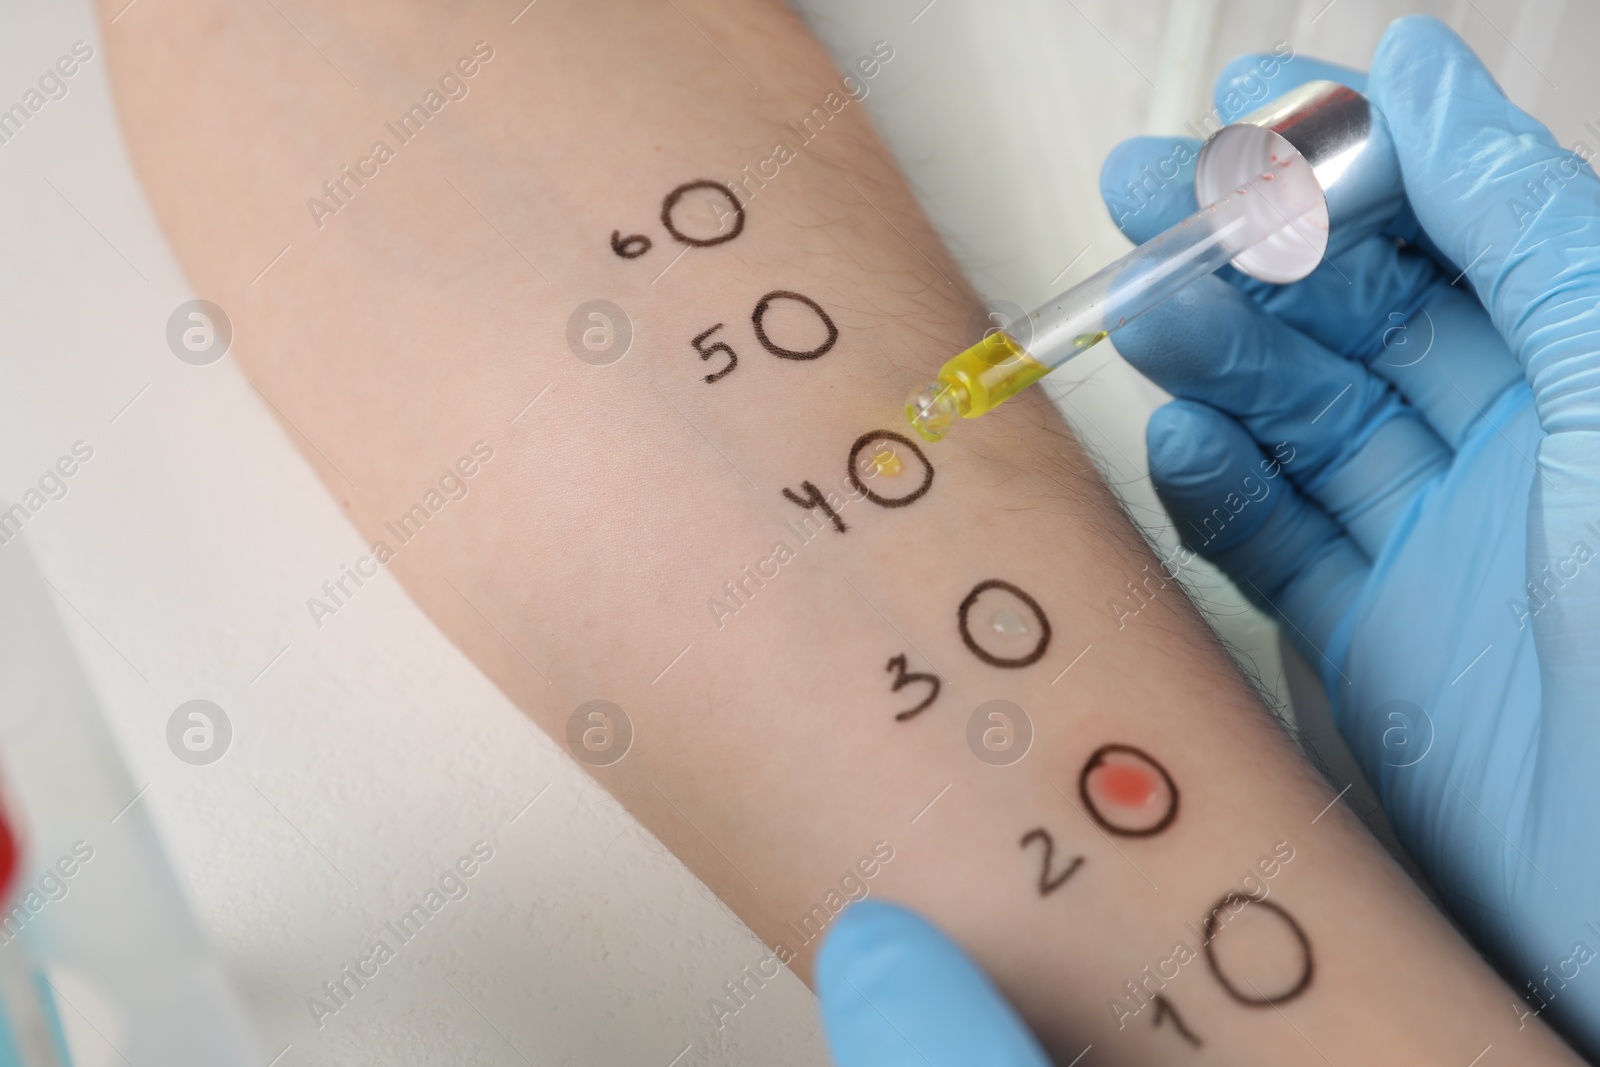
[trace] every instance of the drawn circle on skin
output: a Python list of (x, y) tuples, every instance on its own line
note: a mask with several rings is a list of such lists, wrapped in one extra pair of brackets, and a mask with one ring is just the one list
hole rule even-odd
[[(681, 243), (694, 247), (708, 247), (731, 241), (742, 232), (745, 222), (745, 209), (731, 189), (721, 183), (710, 180), (695, 180), (676, 187), (664, 199), (660, 216), (664, 227), (673, 238)], [(698, 189), (713, 190), (727, 198), (734, 208), (734, 224), (731, 231), (708, 238), (696, 238), (682, 232), (673, 221), (673, 213), (684, 195)]]
[[(830, 351), (837, 342), (839, 335), (837, 326), (817, 302), (797, 292), (784, 290), (775, 290), (764, 295), (756, 306), (752, 314), (752, 321), (758, 341), (768, 352), (780, 358), (801, 361), (816, 359)], [(779, 346), (771, 341), (765, 330), (764, 318), (774, 299), (790, 299), (807, 305), (816, 313), (828, 331), (827, 338), (822, 344), (811, 350), (793, 350)]]
[[(904, 507), (924, 496), (931, 486), (934, 475), (934, 469), (918, 445), (906, 436), (893, 431), (871, 431), (858, 438), (852, 447), (847, 460), (847, 472), (851, 485), (868, 500), (881, 507), (888, 508)], [(924, 474), (920, 484), (908, 494), (898, 497), (888, 497), (877, 493), (868, 488), (860, 476), (858, 465), (860, 455), (866, 447), (876, 441), (891, 441), (900, 446), (904, 446), (923, 466)]]
[[(963, 642), (972, 653), (985, 663), (1000, 668), (1020, 668), (1032, 665), (1043, 658), (1051, 638), (1050, 624), (1038, 602), (1018, 586), (1000, 579), (989, 579), (977, 584), (962, 602), (958, 612), (959, 631)], [(1038, 621), (1040, 635), (1033, 649), (1021, 657), (1005, 657), (997, 656), (981, 647), (974, 638), (969, 628), (969, 614), (983, 593), (993, 589), (999, 589), (1010, 594), (1026, 605)]]
[[(1282, 907), (1265, 899), (1229, 892), (1210, 909), (1204, 922), (1206, 938), (1203, 946), (1208, 965), (1217, 981), (1234, 1000), (1248, 1007), (1276, 1007), (1301, 995), (1310, 985), (1315, 970), (1309, 940), (1297, 921)], [(1214, 944), (1222, 931), (1217, 921), (1218, 912), (1225, 908), (1231, 915), (1244, 908), (1265, 908), (1282, 921), (1297, 943), (1303, 961), (1298, 979), (1281, 993), (1262, 992), (1253, 981), (1249, 993), (1239, 989), (1223, 972), (1217, 959)]]
[(1020, 761), (1030, 751), (1034, 733), (1031, 720), (1023, 708), (1011, 701), (996, 698), (979, 705), (969, 716), (966, 731), (967, 746), (978, 759), (992, 766), (1010, 766)]
[[(1123, 837), (1151, 837), (1164, 831), (1175, 821), (1179, 808), (1179, 792), (1169, 772), (1150, 755), (1131, 745), (1112, 743), (1098, 748), (1086, 763), (1079, 777), (1079, 795), (1088, 813), (1103, 830)], [(1162, 808), (1152, 810), (1163, 793), (1166, 799)]]
[(621, 760), (630, 750), (634, 735), (630, 718), (620, 706), (609, 700), (595, 699), (581, 704), (569, 717), (566, 730), (566, 738), (569, 749), (578, 760), (590, 766), (600, 767), (609, 766)]

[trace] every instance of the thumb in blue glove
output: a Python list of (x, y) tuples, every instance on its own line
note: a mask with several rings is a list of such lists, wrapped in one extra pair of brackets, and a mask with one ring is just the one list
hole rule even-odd
[(830, 1050), (839, 1067), (1049, 1067), (1049, 1060), (1012, 1007), (964, 951), (926, 920), (897, 905), (865, 900), (846, 909), (822, 945), (816, 964), (816, 986)]

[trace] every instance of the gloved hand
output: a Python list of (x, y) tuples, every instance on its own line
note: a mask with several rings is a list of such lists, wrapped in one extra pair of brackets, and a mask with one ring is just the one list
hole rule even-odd
[(815, 979), (826, 1035), (835, 1062), (841, 1067), (1049, 1067), (1049, 1059), (1006, 1000), (962, 950), (928, 922), (902, 907), (870, 900), (849, 906), (829, 933), (817, 956)]
[[(1255, 602), (1276, 613), (1327, 687), (1338, 726), (1372, 782), (1396, 831), (1457, 917), (1529, 1003), (1507, 1011), (1539, 1010), (1592, 1058), (1600, 1055), (1600, 956), (1600, 855), (1592, 829), (1600, 804), (1600, 178), (1541, 125), (1509, 103), (1476, 57), (1440, 22), (1419, 16), (1394, 23), (1377, 49), (1370, 76), (1296, 58), (1267, 79), (1253, 56), (1229, 67), (1215, 93), (1226, 121), (1305, 81), (1328, 77), (1363, 90), (1389, 121), (1410, 202), (1393, 227), (1289, 286), (1264, 285), (1227, 268), (1112, 337), (1135, 367), (1179, 398), (1155, 412), (1147, 431), (1151, 476), (1184, 541), (1220, 566)], [(1195, 209), (1192, 157), (1172, 138), (1138, 138), (1118, 146), (1102, 170), (1102, 191), (1125, 234), (1143, 242)]]

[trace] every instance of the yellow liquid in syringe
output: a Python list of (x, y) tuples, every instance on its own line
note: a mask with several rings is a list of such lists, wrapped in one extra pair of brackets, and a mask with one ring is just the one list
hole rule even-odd
[[(943, 438), (956, 417), (974, 418), (988, 412), (1010, 397), (1045, 376), (1051, 369), (1033, 358), (1022, 345), (1005, 332), (997, 330), (987, 335), (979, 342), (951, 359), (940, 368), (936, 381), (907, 401), (906, 414), (911, 424), (926, 440), (935, 441)], [(1082, 351), (1108, 336), (1104, 330), (1075, 338), (1074, 349)]]

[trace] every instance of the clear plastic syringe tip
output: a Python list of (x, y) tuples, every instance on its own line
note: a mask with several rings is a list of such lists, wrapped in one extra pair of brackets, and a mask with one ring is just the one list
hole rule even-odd
[(906, 402), (905, 411), (908, 422), (926, 441), (937, 442), (943, 438), (957, 419), (962, 416), (967, 402), (966, 390), (959, 383), (937, 380), (923, 385), (911, 393)]

